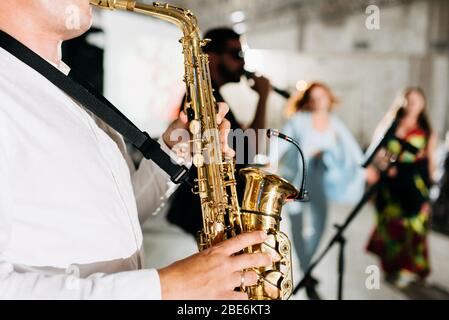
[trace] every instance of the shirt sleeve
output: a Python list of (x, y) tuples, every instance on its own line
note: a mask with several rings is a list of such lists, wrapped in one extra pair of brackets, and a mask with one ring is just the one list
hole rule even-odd
[(157, 300), (161, 299), (161, 293), (159, 277), (156, 270), (144, 270), (124, 272), (109, 275), (99, 274), (86, 279), (81, 279), (69, 274), (65, 275), (48, 275), (36, 272), (22, 273), (16, 272), (13, 265), (6, 262), (0, 263), (0, 299), (17, 300), (17, 299), (24, 300), (46, 299), (59, 300)]
[[(156, 214), (164, 207), (166, 202), (176, 189), (178, 186), (171, 182), (169, 175), (166, 173), (151, 160), (143, 159), (140, 164), (137, 170), (131, 173), (133, 187), (136, 199), (139, 216), (139, 220), (141, 224), (145, 223), (147, 219)], [(161, 149), (170, 155), (171, 159), (177, 163), (184, 163), (187, 167), (191, 167), (191, 159), (181, 157), (170, 149), (161, 138), (158, 142), (161, 146)]]
[(98, 299), (102, 300), (111, 299), (161, 299), (160, 279), (157, 271), (153, 269), (125, 272), (108, 275), (104, 274), (97, 274), (86, 279), (82, 279), (70, 274), (53, 275), (37, 272), (21, 272), (18, 267), (6, 259), (3, 253), (8, 246), (12, 232), (11, 218), (14, 213), (11, 197), (8, 193), (10, 180), (8, 166), (8, 141), (5, 130), (0, 118), (0, 299)]

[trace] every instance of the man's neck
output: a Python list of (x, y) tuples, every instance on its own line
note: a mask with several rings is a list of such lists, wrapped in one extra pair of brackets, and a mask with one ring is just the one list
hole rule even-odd
[(4, 26), (0, 24), (0, 29), (7, 33), (36, 53), (43, 58), (48, 61), (54, 64), (58, 65), (61, 63), (62, 55), (61, 47), (62, 43), (62, 39), (52, 34), (45, 33), (38, 30), (33, 29), (28, 26), (17, 27), (17, 25), (4, 25)]

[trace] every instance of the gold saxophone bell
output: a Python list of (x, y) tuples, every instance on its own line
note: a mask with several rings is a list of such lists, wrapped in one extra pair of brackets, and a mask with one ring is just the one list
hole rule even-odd
[(240, 174), (246, 181), (244, 196), (241, 210), (242, 214), (242, 221), (244, 232), (249, 232), (259, 230), (267, 231), (268, 239), (261, 245), (254, 246), (248, 249), (248, 252), (262, 252), (267, 253), (273, 258), (273, 266), (266, 268), (259, 268), (256, 270), (260, 280), (258, 284), (248, 289), (250, 297), (257, 300), (276, 299), (280, 299), (285, 300), (289, 298), (293, 289), (293, 281), (291, 263), (291, 245), (287, 236), (280, 231), (281, 214), (282, 206), (288, 201), (296, 198), (299, 192), (292, 184), (276, 175), (254, 168), (248, 168), (240, 170)]
[(291, 246), (287, 237), (280, 231), (281, 209), (285, 202), (296, 197), (298, 191), (290, 183), (279, 177), (261, 170), (252, 168), (241, 170), (241, 173), (246, 180), (246, 186), (242, 209), (239, 205), (236, 188), (235, 165), (233, 161), (223, 158), (216, 118), (217, 105), (214, 97), (210, 75), (208, 55), (203, 53), (202, 48), (207, 42), (201, 39), (196, 17), (190, 11), (167, 4), (156, 3), (149, 5), (131, 0), (91, 0), (90, 4), (107, 9), (118, 9), (131, 11), (162, 19), (177, 25), (183, 33), (181, 41), (184, 57), (186, 93), (185, 111), (189, 116), (193, 147), (193, 160), (198, 172), (197, 186), (193, 189), (200, 197), (203, 219), (203, 228), (198, 235), (198, 248), (204, 250), (220, 242), (245, 232), (260, 230), (267, 232), (269, 238), (262, 245), (254, 246), (245, 251), (250, 252), (267, 252), (273, 257), (273, 263), (270, 267), (254, 269), (259, 276), (259, 283), (251, 287), (245, 287), (243, 275), (240, 290), (245, 291), (250, 299), (287, 299), (292, 293)]

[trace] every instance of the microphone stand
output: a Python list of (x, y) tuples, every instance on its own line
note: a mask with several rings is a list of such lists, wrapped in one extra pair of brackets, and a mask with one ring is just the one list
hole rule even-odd
[[(337, 296), (338, 300), (343, 300), (343, 284), (345, 268), (345, 249), (346, 241), (344, 233), (350, 224), (368, 201), (375, 195), (385, 179), (388, 175), (389, 170), (396, 165), (402, 154), (406, 151), (417, 153), (418, 149), (406, 142), (398, 138), (401, 146), (401, 149), (398, 155), (390, 157), (389, 162), (386, 168), (380, 172), (380, 177), (377, 183), (373, 185), (366, 191), (361, 199), (356, 205), (342, 225), (337, 224), (334, 226), (337, 231), (323, 251), (318, 257), (310, 266), (303, 278), (293, 290), (293, 294), (296, 294), (301, 288), (305, 287), (306, 283), (310, 283), (312, 277), (312, 273), (317, 266), (336, 243), (339, 247), (338, 264), (338, 289)], [(395, 138), (394, 134), (398, 124), (395, 120), (381, 140), (374, 148), (368, 148), (376, 151), (374, 152), (368, 151), (367, 159), (363, 165), (363, 167), (367, 167), (374, 158), (377, 151), (387, 144), (390, 139)]]
[(344, 255), (346, 240), (344, 236), (344, 232), (360, 211), (364, 206), (377, 192), (381, 183), (380, 181), (384, 179), (388, 171), (393, 165), (391, 162), (388, 169), (382, 172), (379, 182), (369, 188), (342, 225), (334, 225), (337, 231), (324, 250), (310, 266), (303, 278), (295, 288), (292, 293), (295, 294), (309, 282), (312, 278), (312, 272), (335, 244), (339, 244), (338, 269), (338, 293), (337, 297), (339, 301), (343, 299), (343, 283), (345, 267), (345, 260)]
[(272, 90), (284, 98), (288, 100), (289, 98), (290, 100), (291, 95), (288, 91), (272, 86)]

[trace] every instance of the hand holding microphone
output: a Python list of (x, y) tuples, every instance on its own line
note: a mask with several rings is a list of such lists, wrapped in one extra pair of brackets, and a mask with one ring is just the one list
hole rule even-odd
[(271, 90), (272, 90), (280, 95), (286, 99), (290, 99), (290, 93), (285, 90), (280, 89), (271, 85), (270, 81), (266, 78), (257, 76), (256, 73), (247, 71), (248, 70), (244, 70), (243, 75), (249, 80), (250, 80), (254, 81), (254, 85), (251, 86), (253, 90), (254, 90), (259, 93), (260, 96), (265, 96), (266, 98)]
[(250, 87), (256, 92), (258, 93), (261, 98), (267, 98), (269, 94), (272, 89), (270, 81), (266, 78), (262, 76), (258, 76), (254, 73), (249, 72), (245, 70), (244, 73), (245, 77), (248, 79)]

